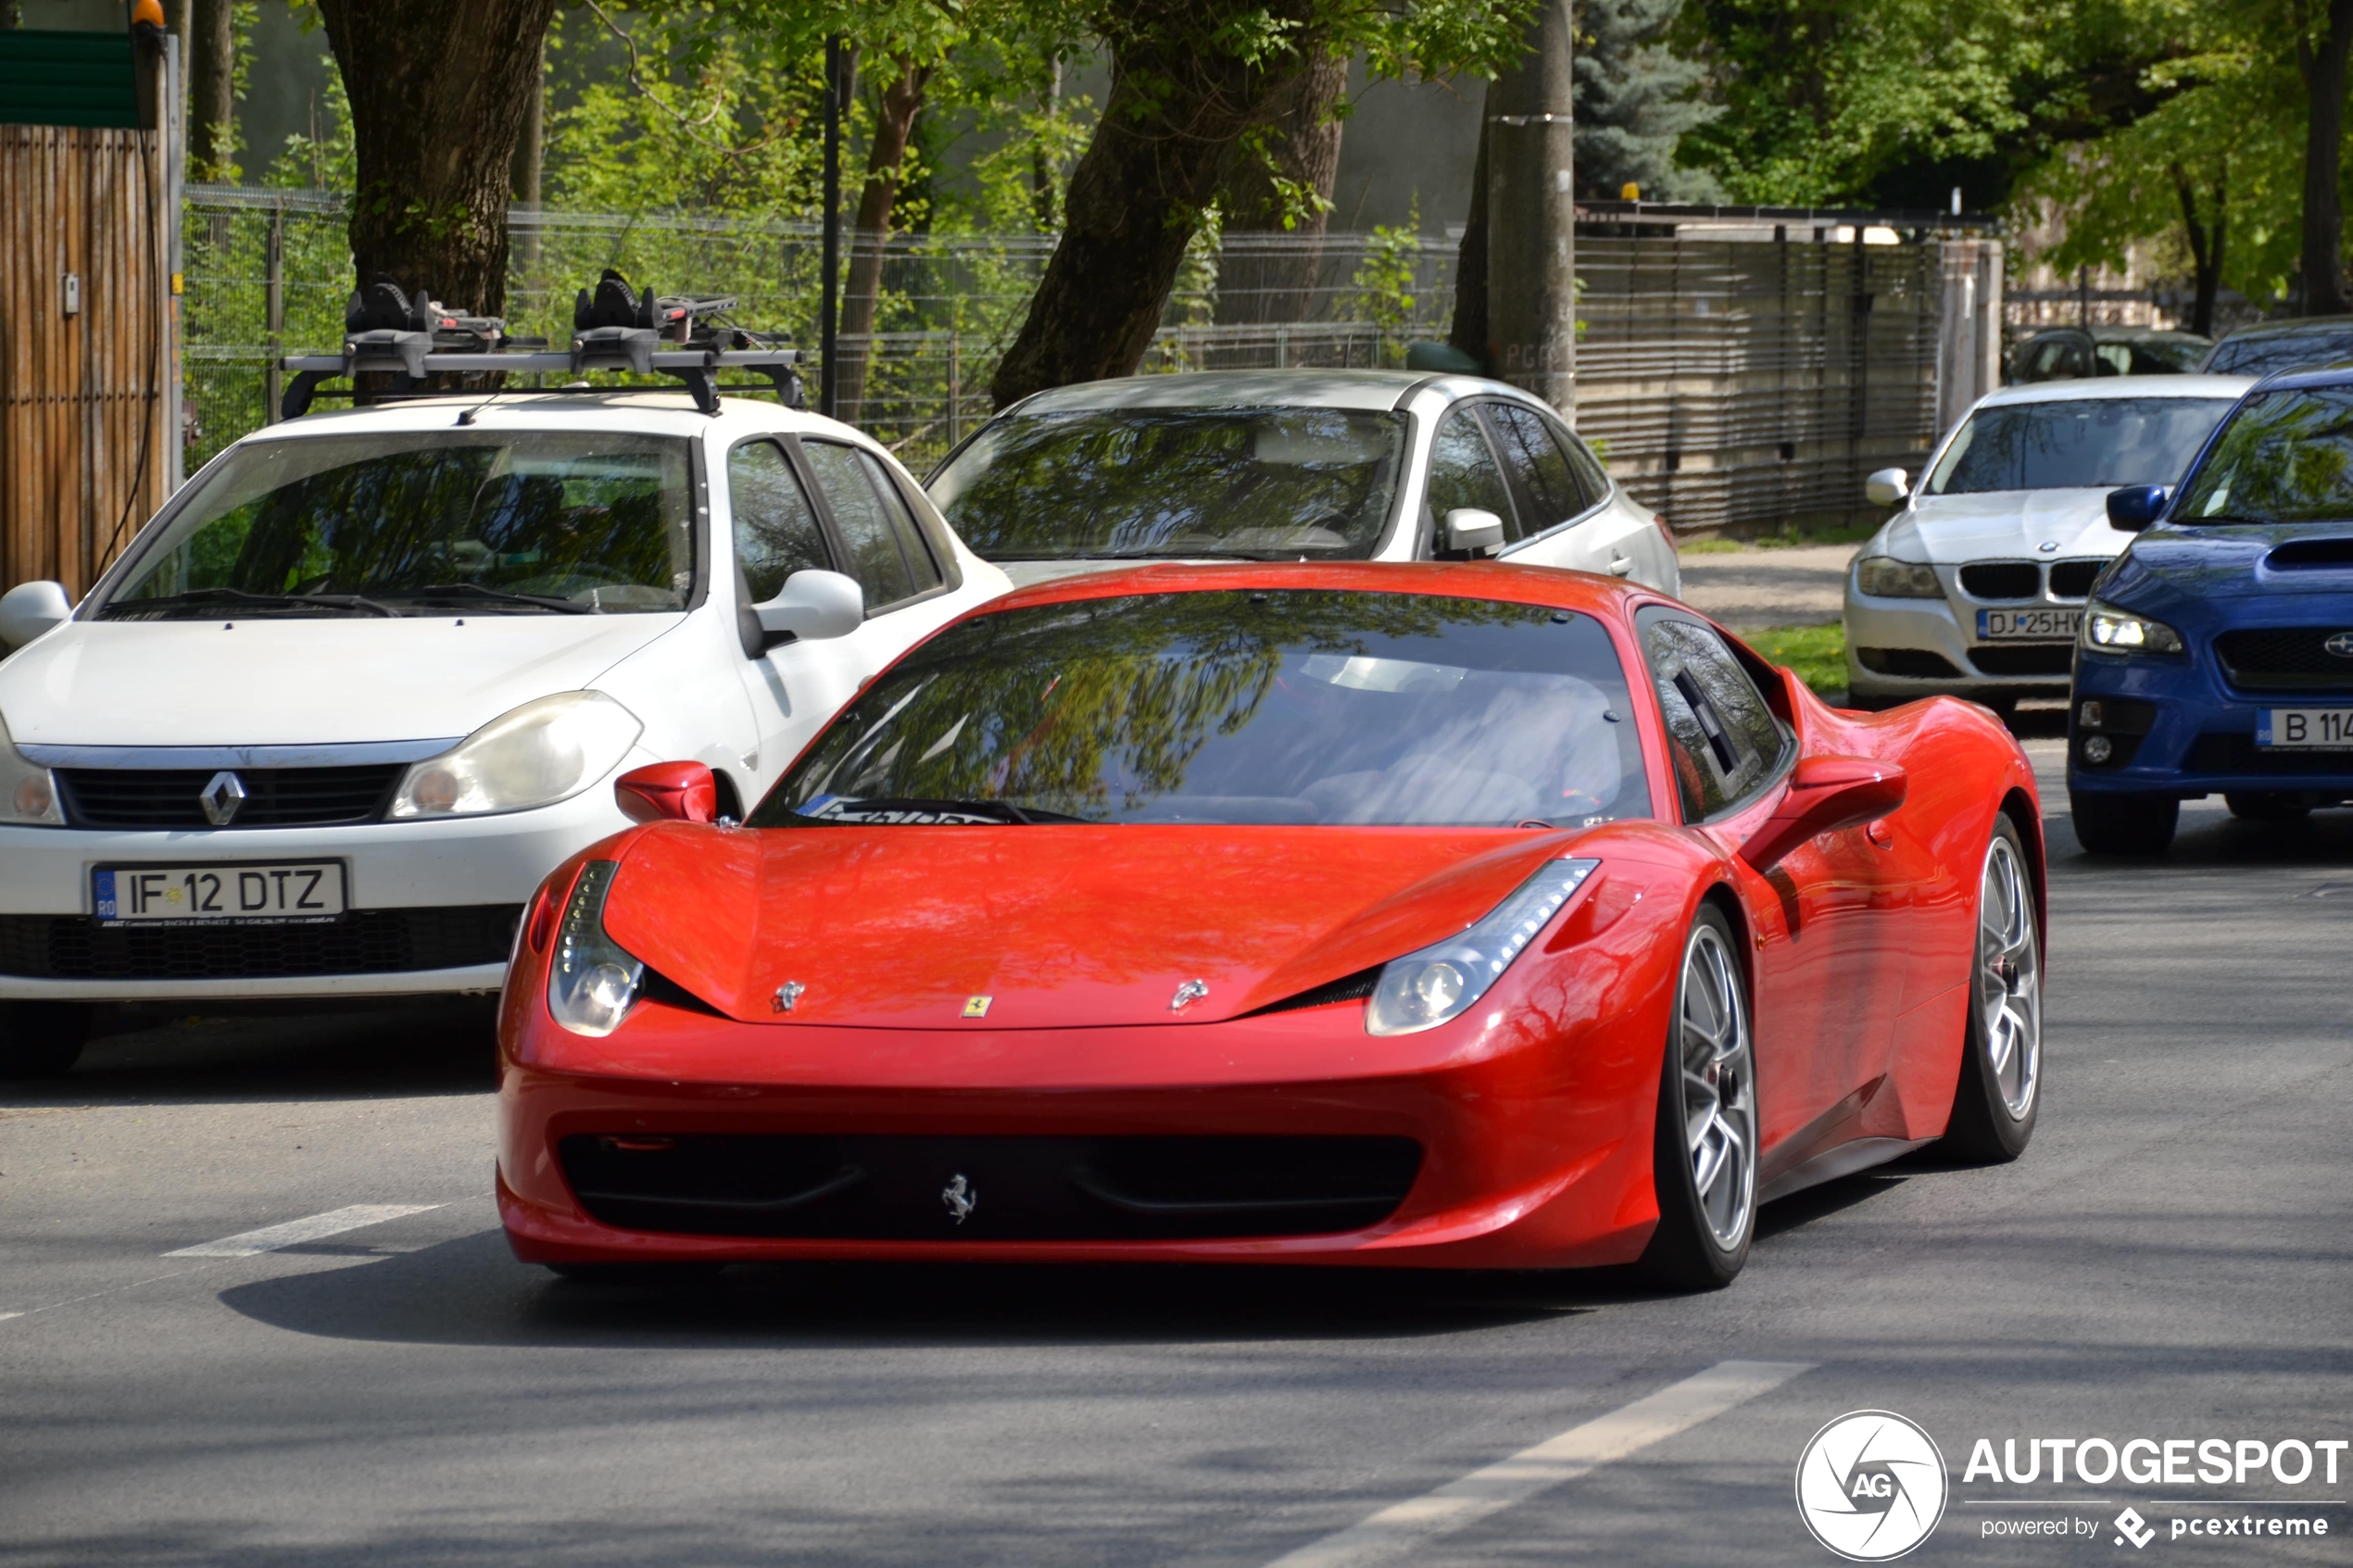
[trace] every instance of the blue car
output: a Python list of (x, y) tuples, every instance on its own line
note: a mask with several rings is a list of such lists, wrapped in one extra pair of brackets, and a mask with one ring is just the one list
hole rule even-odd
[(2110, 493), (2110, 523), (2138, 536), (2093, 585), (2077, 641), (2070, 705), (2068, 779), (2077, 837), (2088, 852), (2157, 854), (2171, 841), (2181, 801), (2220, 792), (2238, 817), (2284, 821), (2353, 799), (2353, 369), (2280, 375), (2258, 384), (2217, 428), (2177, 486), (2138, 485)]

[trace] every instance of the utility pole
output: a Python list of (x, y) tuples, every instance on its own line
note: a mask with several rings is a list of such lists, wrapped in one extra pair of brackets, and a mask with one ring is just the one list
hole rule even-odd
[(1575, 424), (1575, 320), (1571, 0), (1541, 0), (1526, 37), (1530, 50), (1491, 83), (1486, 97), (1487, 300), (1490, 373), (1537, 395)]
[(837, 342), (838, 320), (840, 246), (840, 152), (842, 118), (849, 90), (846, 83), (849, 56), (842, 36), (836, 34), (826, 39), (823, 140), (823, 205), (819, 412), (830, 418), (835, 414), (837, 395)]

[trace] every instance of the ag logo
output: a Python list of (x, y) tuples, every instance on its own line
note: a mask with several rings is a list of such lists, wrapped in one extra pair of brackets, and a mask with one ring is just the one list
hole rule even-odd
[(1941, 1453), (1924, 1429), (1898, 1414), (1879, 1411), (1860, 1411), (1839, 1417), (1816, 1433), (1802, 1454), (1796, 1475), (1796, 1497), (1802, 1518), (1817, 1539), (1835, 1555), (1856, 1562), (1882, 1562), (1904, 1556), (1926, 1538), (1939, 1523), (1946, 1499), (1946, 1474)]

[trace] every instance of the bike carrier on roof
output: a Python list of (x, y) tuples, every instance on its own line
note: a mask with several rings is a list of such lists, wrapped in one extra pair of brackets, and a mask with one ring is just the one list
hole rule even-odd
[(282, 417), (291, 420), (308, 411), (321, 383), (363, 373), (398, 378), (385, 396), (445, 395), (422, 384), (442, 372), (564, 372), (575, 377), (600, 370), (668, 374), (684, 383), (700, 411), (714, 416), (721, 408), (716, 371), (736, 368), (764, 376), (786, 407), (804, 408), (797, 350), (769, 345), (762, 335), (718, 320), (737, 303), (732, 296), (640, 295), (614, 270), (607, 269), (593, 295), (585, 288), (576, 295), (573, 335), (569, 351), (549, 350), (543, 340), (510, 338), (502, 319), (463, 316), (432, 300), (424, 288), (408, 295), (384, 276), (347, 301), (346, 343), (340, 355), (288, 356), (281, 364), (295, 374), (283, 397)]

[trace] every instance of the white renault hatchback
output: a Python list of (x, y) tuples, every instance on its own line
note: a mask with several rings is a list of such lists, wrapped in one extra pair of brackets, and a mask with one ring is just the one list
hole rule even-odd
[(717, 814), (739, 816), (859, 684), (925, 633), (1010, 587), (1003, 574), (969, 553), (892, 457), (849, 426), (767, 403), (727, 398), (707, 416), (679, 393), (441, 397), (283, 423), (234, 445), (182, 488), (77, 608), (56, 583), (25, 583), (0, 599), (0, 635), (19, 646), (0, 674), (0, 1076), (62, 1071), (80, 1050), (91, 1003), (114, 1000), (328, 997), (494, 991), (501, 983), (517, 914), (540, 879), (566, 855), (626, 824), (610, 780), (648, 762), (698, 759), (718, 775)]
[(1901, 469), (1880, 470), (1866, 483), (1869, 500), (1898, 509), (1856, 556), (1845, 581), (1844, 619), (1851, 699), (1856, 707), (1883, 707), (1931, 695), (1958, 695), (2006, 709), (2022, 696), (2066, 696), (2080, 619), (2095, 578), (2133, 538), (2108, 526), (2105, 498), (2116, 487), (2172, 483), (2253, 381), (2246, 377), (2182, 374), (2054, 381), (2005, 388), (1978, 402), (1932, 453), (1917, 490)]

